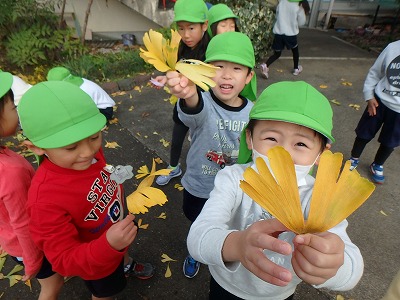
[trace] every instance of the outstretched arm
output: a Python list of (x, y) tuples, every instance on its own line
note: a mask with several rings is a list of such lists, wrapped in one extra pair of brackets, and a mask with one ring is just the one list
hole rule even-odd
[(166, 73), (167, 80), (167, 84), (172, 94), (181, 99), (184, 99), (186, 106), (192, 108), (197, 106), (199, 101), (199, 97), (198, 97), (196, 85), (186, 77), (178, 72), (174, 71), (170, 71)]

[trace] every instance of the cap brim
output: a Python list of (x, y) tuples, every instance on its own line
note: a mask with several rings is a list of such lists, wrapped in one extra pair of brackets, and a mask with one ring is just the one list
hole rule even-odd
[(321, 125), (316, 121), (312, 120), (309, 116), (305, 116), (297, 113), (282, 111), (269, 111), (251, 115), (251, 119), (264, 120), (270, 120), (281, 121), (295, 124), (307, 127), (312, 129), (318, 132), (327, 138), (330, 144), (336, 142), (332, 135), (326, 133), (321, 130)]
[(44, 138), (40, 140), (32, 141), (38, 147), (47, 149), (64, 147), (77, 142), (90, 136), (98, 132), (103, 128), (106, 123), (106, 119), (104, 115), (99, 113), (81, 122), (76, 124), (54, 134), (50, 136)]
[(0, 98), (4, 96), (11, 88), (13, 83), (13, 77), (11, 73), (5, 72), (0, 72)]
[(239, 64), (245, 66), (246, 66), (252, 69), (255, 66), (252, 66), (244, 59), (243, 58), (236, 55), (232, 55), (225, 53), (220, 53), (222, 54), (217, 54), (210, 57), (205, 60), (205, 62), (222, 61), (226, 61)]

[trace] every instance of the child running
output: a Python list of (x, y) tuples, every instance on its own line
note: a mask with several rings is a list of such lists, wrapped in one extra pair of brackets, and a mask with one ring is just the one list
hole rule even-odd
[[(254, 50), (250, 40), (246, 35), (236, 32), (227, 32), (216, 36), (211, 40), (206, 52), (206, 62), (219, 67), (213, 79), (217, 85), (207, 92), (202, 92), (184, 76), (177, 72), (167, 72), (168, 84), (172, 93), (179, 98), (178, 105), (179, 118), (190, 128), (192, 140), (187, 159), (187, 170), (182, 179), (182, 184), (184, 188), (183, 203), (183, 211), (186, 217), (192, 222), (197, 218), (213, 187), (215, 175), (224, 167), (235, 163), (237, 159), (240, 132), (247, 123), (248, 119), (248, 114), (252, 106), (251, 102), (239, 94), (251, 80), (254, 73), (253, 69), (255, 64)], [(193, 278), (198, 272), (200, 264), (188, 254), (183, 267), (184, 275), (189, 278)]]
[[(123, 193), (122, 186), (112, 179), (112, 170), (107, 168), (102, 148), (102, 129), (106, 122), (106, 118), (99, 111), (90, 97), (76, 85), (62, 81), (47, 81), (33, 86), (22, 98), (18, 108), (19, 117), (24, 134), (29, 140), (25, 142), (29, 149), (37, 155), (44, 157), (32, 181), (28, 196), (27, 210), (30, 217), (30, 231), (34, 241), (43, 252), (58, 276), (55, 280), (56, 286), (62, 286), (64, 276), (78, 276), (84, 279), (86, 285), (92, 294), (92, 299), (110, 299), (123, 290), (127, 283), (124, 268), (129, 258), (127, 254), (128, 248), (135, 238), (138, 231), (132, 214), (124, 217)], [(142, 274), (144, 278), (152, 277), (154, 269), (146, 263), (139, 271), (145, 271), (147, 266), (151, 267), (150, 274)]]
[[(178, 31), (182, 38), (178, 50), (178, 59), (196, 59), (202, 61), (205, 59), (205, 54), (210, 38), (207, 33), (208, 23), (208, 10), (204, 0), (179, 0), (175, 3), (174, 10), (174, 21), (177, 25)], [(180, 176), (182, 172), (179, 162), (185, 137), (189, 129), (178, 117), (177, 107), (175, 103), (173, 111), (173, 119), (174, 123), (171, 142), (170, 159), (168, 168), (172, 170), (169, 175), (162, 176), (158, 176), (156, 180), (157, 185), (167, 185), (172, 178)], [(159, 76), (155, 79), (163, 86), (166, 82), (166, 76)]]
[(363, 260), (359, 250), (351, 241), (346, 232), (347, 222), (346, 220), (324, 233), (296, 235), (288, 230), (267, 211), (263, 209), (238, 187), (247, 167), (257, 168), (253, 162), (259, 156), (269, 165), (266, 151), (275, 146), (282, 146), (289, 152), (294, 162), (300, 195), (302, 210), (307, 213), (315, 179), (308, 174), (313, 165), (317, 162), (321, 153), (328, 148), (334, 140), (331, 134), (333, 113), (328, 100), (314, 88), (305, 82), (280, 82), (269, 86), (260, 96), (250, 112), (250, 121), (241, 136), (240, 142), (239, 163), (221, 170), (216, 176), (214, 189), (200, 214), (192, 225), (187, 240), (189, 251), (194, 258), (210, 266), (211, 277), (209, 299), (292, 299), (297, 285), (304, 281), (317, 287), (338, 290), (348, 290), (356, 285), (363, 273)]
[[(5, 147), (0, 146), (0, 169), (2, 176), (0, 183), (0, 252), (6, 252), (17, 262), (24, 265), (25, 273), (22, 278), (23, 281), (36, 277), (41, 285), (41, 289), (39, 299), (56, 299), (59, 287), (53, 284), (52, 277), (54, 274), (48, 261), (43, 257), (43, 253), (34, 243), (29, 231), (29, 220), (26, 208), (28, 197), (28, 191), (32, 178), (34, 174), (34, 170), (27, 160)], [(18, 117), (14, 101), (14, 96), (12, 91), (13, 79), (13, 75), (7, 72), (0, 72), (0, 137), (7, 137), (15, 134), (18, 126)]]

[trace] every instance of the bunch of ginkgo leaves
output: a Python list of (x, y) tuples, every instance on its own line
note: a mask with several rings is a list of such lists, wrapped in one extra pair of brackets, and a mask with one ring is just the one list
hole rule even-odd
[(270, 170), (263, 159), (258, 157), (255, 162), (258, 173), (249, 166), (244, 173), (244, 180), (240, 184), (241, 189), (263, 208), (270, 213), (290, 230), (298, 234), (324, 232), (337, 225), (351, 214), (366, 201), (375, 189), (375, 184), (364, 178), (355, 170), (350, 170), (350, 161), (346, 162), (340, 175), (343, 154), (324, 151), (321, 155), (311, 200), (309, 213), (306, 220), (304, 220), (293, 161), (289, 153), (283, 147), (277, 146), (270, 149), (267, 153), (272, 171)]
[(189, 79), (204, 90), (208, 90), (211, 87), (215, 86), (215, 82), (211, 78), (215, 76), (217, 67), (210, 64), (207, 64), (201, 61), (192, 59), (183, 59), (178, 61), (178, 50), (181, 37), (177, 31), (171, 29), (171, 39), (168, 40), (164, 38), (162, 34), (156, 31), (152, 30), (144, 34), (143, 41), (146, 49), (140, 48), (140, 57), (142, 58), (148, 63), (154, 66), (158, 71), (163, 72), (171, 71), (175, 70), (179, 72)]

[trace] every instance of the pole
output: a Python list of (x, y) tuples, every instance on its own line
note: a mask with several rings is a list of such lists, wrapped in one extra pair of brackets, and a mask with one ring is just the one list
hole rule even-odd
[(329, 21), (331, 16), (334, 2), (334, 0), (330, 0), (329, 6), (328, 9), (326, 16), (325, 24), (324, 25), (323, 30), (327, 30), (328, 24), (329, 26)]

